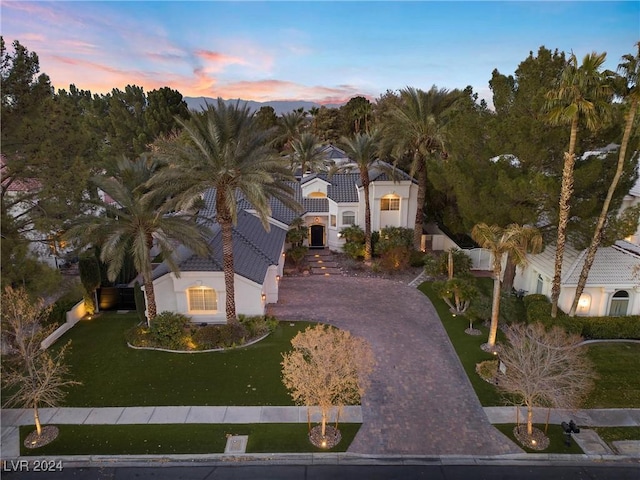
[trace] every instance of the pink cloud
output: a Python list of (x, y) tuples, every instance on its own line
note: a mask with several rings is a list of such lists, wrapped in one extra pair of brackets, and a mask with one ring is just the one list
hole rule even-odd
[(194, 52), (196, 56), (204, 60), (213, 62), (217, 64), (230, 64), (234, 63), (241, 64), (246, 64), (246, 61), (238, 57), (228, 55), (218, 52), (206, 50), (198, 50)]

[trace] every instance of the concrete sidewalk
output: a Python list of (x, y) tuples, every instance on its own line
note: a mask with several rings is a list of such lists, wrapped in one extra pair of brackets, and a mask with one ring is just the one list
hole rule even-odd
[[(54, 424), (116, 425), (129, 424), (233, 424), (276, 423), (307, 423), (307, 407), (271, 406), (168, 406), (166, 407), (114, 407), (92, 408), (45, 408), (39, 409), (41, 425)], [(0, 441), (2, 460), (20, 457), (19, 425), (34, 425), (33, 409), (1, 409), (0, 414)], [(361, 406), (346, 406), (341, 413), (340, 421), (344, 423), (362, 423)], [(320, 422), (319, 409), (313, 408), (311, 414), (311, 422)]]

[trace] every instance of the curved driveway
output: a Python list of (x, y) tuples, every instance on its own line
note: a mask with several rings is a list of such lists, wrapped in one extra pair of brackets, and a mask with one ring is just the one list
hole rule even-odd
[(308, 320), (329, 323), (365, 338), (371, 343), (377, 362), (371, 386), (362, 399), (363, 425), (348, 451), (361, 454), (474, 455), (492, 455), (523, 452), (490, 425), (431, 302), (421, 292), (402, 283), (382, 279), (335, 276), (310, 276), (306, 277), (284, 277), (281, 282), (278, 304), (270, 306), (270, 312), (281, 320)]

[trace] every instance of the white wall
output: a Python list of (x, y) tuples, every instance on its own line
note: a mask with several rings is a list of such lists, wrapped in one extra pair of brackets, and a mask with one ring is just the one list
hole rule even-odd
[[(223, 272), (182, 272), (179, 279), (172, 273), (167, 274), (155, 280), (154, 284), (157, 312), (167, 311), (182, 313), (192, 318), (193, 322), (214, 323), (226, 323), (225, 307), (226, 295)], [(269, 267), (265, 281), (265, 287), (236, 274), (234, 283), (237, 314), (252, 315), (264, 315), (266, 308), (266, 303), (270, 301), (277, 301), (277, 277), (280, 265)], [(188, 311), (187, 288), (201, 286), (212, 288), (217, 292), (217, 309), (216, 313), (196, 314)], [(263, 292), (267, 296), (266, 301), (261, 300)]]
[[(371, 183), (369, 188), (370, 192), (370, 203), (371, 209), (372, 231), (378, 231), (387, 226), (392, 226), (408, 228), (414, 228), (417, 205), (417, 186), (409, 181), (404, 181), (396, 183), (392, 181), (377, 181)], [(391, 194), (400, 197), (400, 211), (380, 211), (380, 200), (385, 196)], [(364, 202), (362, 200), (360, 207), (364, 217)], [(359, 187), (359, 194), (362, 198), (363, 187)]]

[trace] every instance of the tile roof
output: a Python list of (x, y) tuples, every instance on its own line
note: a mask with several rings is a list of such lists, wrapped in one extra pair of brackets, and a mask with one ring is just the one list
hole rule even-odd
[[(630, 287), (639, 285), (640, 281), (634, 274), (634, 267), (640, 266), (640, 249), (629, 242), (622, 241), (608, 247), (602, 247), (597, 250), (595, 258), (587, 279), (587, 286), (617, 285)], [(583, 267), (587, 250), (583, 250), (573, 264), (563, 276), (563, 284), (568, 285), (577, 285), (581, 271)]]
[[(234, 269), (237, 274), (258, 283), (263, 282), (269, 266), (278, 264), (281, 251), (285, 241), (286, 231), (272, 224), (268, 233), (258, 218), (242, 209), (238, 214), (238, 221), (233, 230)], [(223, 271), (222, 246), (222, 232), (219, 224), (212, 221), (210, 238), (211, 254), (207, 257), (199, 257), (185, 247), (180, 247), (176, 253), (176, 260), (181, 271)], [(204, 194), (205, 206), (202, 213), (214, 218), (211, 214), (215, 205), (215, 190), (209, 190)], [(164, 262), (153, 271), (153, 278), (155, 279), (170, 272), (169, 268)]]
[[(554, 272), (556, 247), (553, 243), (552, 245), (547, 245), (543, 251), (539, 254), (533, 255), (528, 255), (529, 263), (539, 272), (549, 277), (554, 277)], [(578, 257), (579, 252), (569, 245), (566, 245), (563, 260), (563, 272), (567, 272), (568, 270)]]

